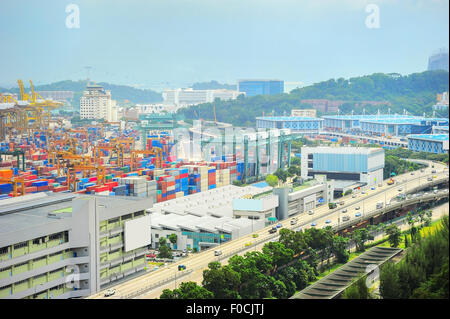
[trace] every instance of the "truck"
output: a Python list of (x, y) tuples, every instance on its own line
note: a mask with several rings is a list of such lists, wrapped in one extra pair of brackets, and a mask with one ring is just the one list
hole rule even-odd
[(337, 207), (337, 204), (332, 202), (328, 203), (328, 205), (329, 209), (333, 209)]
[(385, 203), (381, 202), (378, 202), (376, 205), (376, 209), (380, 209), (383, 208), (383, 204)]
[(392, 178), (388, 180), (387, 185), (393, 185), (395, 182)]

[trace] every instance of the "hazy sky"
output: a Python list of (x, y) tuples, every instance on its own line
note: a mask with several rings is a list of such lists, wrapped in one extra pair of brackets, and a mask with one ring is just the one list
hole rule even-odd
[[(18, 78), (33, 79), (37, 85), (61, 80), (86, 78), (86, 66), (92, 66), (91, 75), (92, 80), (157, 88), (187, 86), (195, 82), (215, 80), (232, 84), (241, 78), (275, 78), (287, 81), (299, 81), (308, 84), (332, 78), (357, 76), (379, 72), (395, 72), (407, 74), (426, 70), (429, 55), (439, 48), (449, 46), (449, 0), (231, 0), (0, 0), (0, 86), (12, 87)], [(66, 5), (75, 4), (79, 7), (80, 28), (67, 28), (66, 20), (70, 13), (66, 13)], [(367, 4), (376, 4), (379, 9), (379, 28), (368, 28), (365, 22), (370, 13), (365, 12)]]

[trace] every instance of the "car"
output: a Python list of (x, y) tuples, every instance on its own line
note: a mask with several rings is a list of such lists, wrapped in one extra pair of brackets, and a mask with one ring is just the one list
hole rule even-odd
[(104, 293), (104, 297), (109, 297), (115, 294), (116, 290), (115, 292), (115, 289), (109, 289)]
[(432, 176), (434, 179), (438, 177), (435, 175)]
[(364, 191), (362, 191), (361, 194), (363, 194), (363, 195), (367, 193)]
[(438, 190), (435, 190), (433, 191), (435, 195), (436, 194), (438, 193)]
[(181, 271), (186, 269), (186, 266), (184, 265), (178, 265), (178, 271)]
[(297, 218), (295, 218), (290, 221), (290, 225), (295, 225), (297, 222)]
[(339, 204), (340, 205), (342, 206), (346, 203), (344, 201), (340, 201)]
[(324, 222), (327, 224), (331, 223), (331, 220), (328, 219)]
[(436, 170), (432, 170), (431, 173), (434, 174), (436, 173)]
[(414, 175), (414, 172), (411, 172), (410, 175)]
[(360, 213), (357, 213), (356, 212), (355, 217), (359, 217), (363, 214)]
[(257, 238), (259, 235), (255, 233), (255, 234), (252, 235), (253, 238)]
[(245, 242), (245, 247), (251, 246), (252, 244), (252, 242), (247, 242), (246, 244)]
[(399, 190), (397, 191), (402, 192), (402, 188), (401, 187), (397, 189)]
[(314, 213), (314, 211), (313, 210), (309, 210), (308, 213), (308, 215), (313, 215)]
[(430, 176), (429, 178), (428, 176), (427, 181), (432, 181), (433, 180)]
[(342, 219), (344, 222), (350, 220), (350, 217), (346, 215), (345, 217), (344, 215)]
[(277, 232), (277, 228), (276, 227), (273, 227), (269, 230), (269, 234), (272, 234)]
[(318, 224), (315, 222), (314, 222), (310, 225), (313, 227), (314, 227)]
[(424, 171), (424, 169), (422, 169), (419, 171), (423, 173)]
[(344, 209), (340, 212), (343, 213), (345, 213), (343, 214), (347, 213), (347, 209)]
[(375, 190), (376, 188), (375, 187), (371, 187), (371, 190)]
[(357, 196), (358, 195), (354, 194), (353, 193), (352, 198), (356, 198)]
[(359, 210), (360, 208), (360, 206), (356, 206), (355, 209), (355, 210)]
[(214, 252), (214, 256), (218, 256), (222, 255), (222, 251), (220, 250), (215, 250)]
[(278, 228), (282, 228), (284, 226), (280, 223), (279, 223), (275, 226)]
[(151, 259), (152, 258), (156, 258), (156, 254), (152, 253), (150, 253), (146, 255), (146, 257)]

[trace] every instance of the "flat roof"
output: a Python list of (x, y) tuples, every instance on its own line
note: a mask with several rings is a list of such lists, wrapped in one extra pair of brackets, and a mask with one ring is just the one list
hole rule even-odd
[(371, 122), (380, 123), (378, 122), (393, 124), (398, 124), (407, 123), (405, 124), (413, 123), (417, 123), (423, 121), (449, 121), (445, 118), (428, 118), (421, 116), (403, 115), (395, 114), (391, 115), (387, 114), (381, 114), (379, 115), (327, 115), (322, 117), (327, 119), (346, 120), (358, 120), (366, 122)]
[(448, 141), (449, 139), (449, 135), (447, 134), (411, 134), (413, 135), (409, 135), (406, 137), (413, 139), (429, 140), (432, 141)]
[(319, 118), (309, 117), (305, 117), (291, 116), (293, 117), (287, 116), (269, 116), (267, 117), (256, 117), (257, 120), (279, 121), (314, 121), (312, 120), (319, 121), (323, 121), (323, 119)]

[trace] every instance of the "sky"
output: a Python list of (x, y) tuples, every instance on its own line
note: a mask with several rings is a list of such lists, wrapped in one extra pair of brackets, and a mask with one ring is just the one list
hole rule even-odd
[[(41, 0), (1, 0), (0, 8), (0, 86), (9, 88), (16, 85), (17, 79), (32, 79), (35, 85), (70, 79), (75, 80), (90, 78), (95, 81), (131, 85), (160, 91), (165, 88), (187, 87), (193, 83), (213, 80), (234, 85), (237, 79), (250, 78), (280, 79), (289, 82), (307, 85), (332, 78), (360, 76), (379, 72), (409, 74), (426, 70), (429, 56), (438, 49), (449, 47), (449, 0), (443, 0)], [(76, 23), (76, 10), (71, 9), (74, 4), (79, 10), (79, 24)]]

